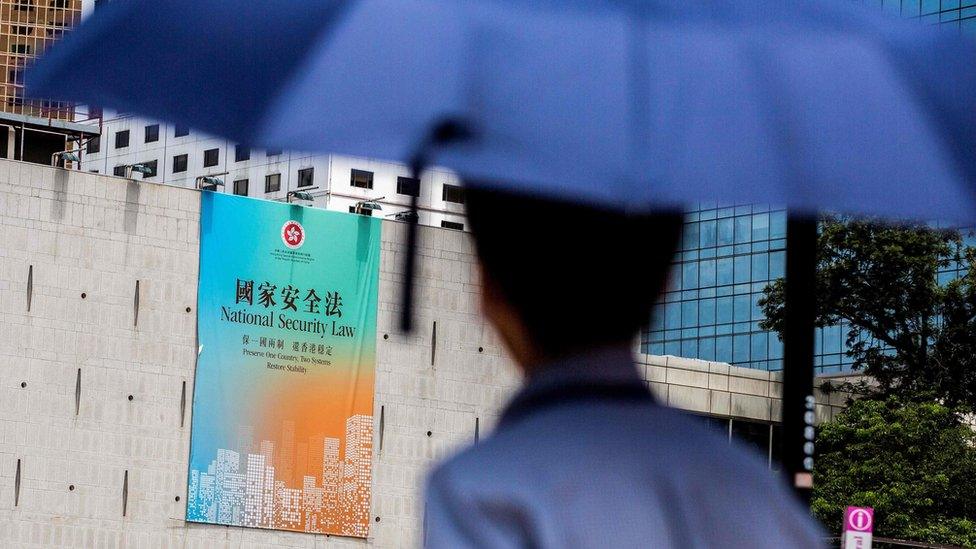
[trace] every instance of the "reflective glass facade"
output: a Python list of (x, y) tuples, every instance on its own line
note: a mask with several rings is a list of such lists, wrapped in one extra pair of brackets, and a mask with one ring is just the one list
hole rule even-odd
[[(642, 335), (642, 350), (650, 354), (678, 356), (731, 363), (738, 366), (770, 370), (782, 370), (783, 346), (777, 335), (758, 328), (763, 316), (758, 303), (764, 288), (772, 281), (785, 275), (785, 253), (786, 213), (784, 209), (758, 205), (716, 206), (704, 204), (687, 215), (681, 246), (672, 269), (669, 284), (653, 315), (649, 330)], [(845, 355), (848, 325), (842, 324), (817, 329), (815, 340), (815, 365), (819, 373), (847, 371), (853, 361)], [(939, 281), (943, 284), (964, 273), (962, 264), (952, 263), (940, 272)], [(976, 247), (976, 236), (971, 229), (964, 232), (966, 243)]]
[(762, 315), (757, 303), (769, 281), (785, 275), (786, 210), (757, 205), (723, 206), (704, 204), (688, 214), (680, 251), (672, 271), (669, 285), (645, 338), (647, 352), (721, 361), (754, 368), (776, 370), (782, 367), (782, 344), (776, 337), (758, 328)]
[[(645, 352), (719, 361), (757, 369), (782, 370), (783, 344), (776, 335), (760, 329), (759, 324), (763, 317), (758, 301), (768, 283), (785, 275), (786, 245), (786, 213), (784, 209), (758, 205), (718, 206), (705, 204), (688, 214), (680, 251), (672, 270), (669, 285), (643, 338)], [(845, 354), (846, 326), (839, 325), (818, 329), (816, 340), (816, 365), (821, 372), (840, 371), (852, 362)]]
[(876, 6), (886, 13), (907, 18), (915, 18), (924, 23), (943, 25), (951, 29), (956, 29), (976, 35), (976, 0), (857, 0), (858, 2), (868, 6)]

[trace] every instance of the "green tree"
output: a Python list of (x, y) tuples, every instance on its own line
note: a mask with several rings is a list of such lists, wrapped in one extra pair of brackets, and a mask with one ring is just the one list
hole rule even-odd
[[(818, 326), (845, 324), (849, 356), (853, 359), (853, 369), (862, 371), (878, 381), (871, 391), (920, 400), (935, 398), (953, 408), (960, 405), (976, 411), (976, 249), (965, 245), (961, 233), (954, 230), (934, 230), (924, 225), (884, 225), (872, 220), (853, 220), (827, 216), (823, 219), (818, 242), (816, 288)], [(784, 280), (768, 285), (760, 302), (766, 318), (761, 327), (782, 333), (784, 325)], [(940, 274), (949, 269), (962, 269), (963, 276), (948, 279)]]
[(817, 440), (819, 454), (814, 473), (813, 513), (832, 531), (840, 531), (844, 509), (849, 505), (865, 505), (875, 508), (875, 536), (976, 547), (976, 446), (976, 435), (970, 426), (959, 422), (958, 417), (950, 408), (934, 402), (906, 402), (892, 395), (885, 400), (863, 399), (855, 401), (833, 420), (822, 425)]

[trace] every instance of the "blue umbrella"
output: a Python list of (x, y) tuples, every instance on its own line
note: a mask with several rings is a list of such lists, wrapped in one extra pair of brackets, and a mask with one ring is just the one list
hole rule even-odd
[(785, 467), (797, 487), (808, 484), (812, 450), (804, 444), (805, 413), (812, 397), (813, 302), (811, 293), (816, 227), (811, 214), (819, 210), (970, 222), (976, 219), (976, 112), (970, 105), (976, 83), (975, 46), (956, 36), (873, 15), (847, 1), (785, 2), (781, 0), (702, 0), (694, 3), (659, 0), (367, 0), (329, 4), (316, 0), (130, 0), (110, 4), (53, 49), (27, 75), (27, 90), (35, 96), (95, 103), (184, 123), (250, 144), (340, 152), (411, 161), (417, 170), (431, 161), (452, 168), (471, 183), (634, 211), (703, 200), (779, 203), (805, 215), (793, 217), (788, 228), (786, 368), (784, 386)]
[(807, 211), (823, 209), (901, 217), (941, 218), (966, 222), (976, 219), (976, 157), (965, 152), (976, 140), (976, 112), (969, 107), (976, 80), (972, 59), (976, 49), (959, 37), (867, 13), (847, 2), (714, 1), (530, 1), (371, 0), (327, 3), (320, 0), (130, 0), (108, 4), (53, 49), (27, 74), (27, 91), (36, 96), (93, 103), (183, 123), (245, 143), (408, 160), (433, 126), (444, 120), (460, 121), (472, 130), (473, 139), (429, 150), (431, 161), (457, 170), (463, 177), (532, 192), (631, 208), (702, 200), (769, 202)]

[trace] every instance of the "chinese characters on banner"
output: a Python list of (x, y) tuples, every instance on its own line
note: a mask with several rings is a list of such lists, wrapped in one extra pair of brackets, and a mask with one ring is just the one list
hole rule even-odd
[(194, 389), (187, 513), (187, 521), (364, 537), (368, 534), (371, 473), (377, 294), (379, 273), (380, 220), (216, 193), (202, 193), (198, 310), (199, 356)]
[[(258, 303), (266, 309), (274, 307), (277, 303), (275, 299), (277, 285), (266, 281), (258, 286)], [(289, 285), (283, 287), (280, 292), (281, 310), (299, 311), (298, 307), (295, 302), (303, 292), (299, 289)], [(325, 293), (324, 315), (329, 316), (342, 317), (342, 300), (338, 290)], [(236, 296), (236, 303), (254, 304), (253, 291), (254, 281), (237, 279)], [(308, 289), (302, 300), (303, 304), (302, 311), (310, 313), (319, 313), (322, 300), (314, 289)]]

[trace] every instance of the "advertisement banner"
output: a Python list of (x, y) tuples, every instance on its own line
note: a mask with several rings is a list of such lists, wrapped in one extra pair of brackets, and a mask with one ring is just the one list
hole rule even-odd
[(199, 353), (194, 387), (186, 520), (195, 522), (366, 537), (369, 523), (377, 305), (381, 223), (379, 219), (204, 191), (201, 200), (198, 324)]

